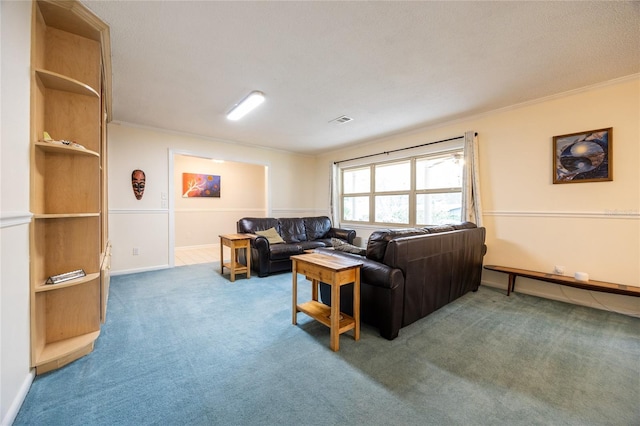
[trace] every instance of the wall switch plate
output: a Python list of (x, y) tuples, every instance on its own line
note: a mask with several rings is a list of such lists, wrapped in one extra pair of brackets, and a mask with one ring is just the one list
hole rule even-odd
[(136, 256), (139, 255), (139, 248), (133, 248), (132, 255)]

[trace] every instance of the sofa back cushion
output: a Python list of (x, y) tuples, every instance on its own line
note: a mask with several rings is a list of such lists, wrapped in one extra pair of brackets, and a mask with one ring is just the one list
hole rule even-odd
[(307, 241), (307, 236), (306, 234), (304, 220), (301, 218), (278, 218), (279, 224), (279, 232), (282, 237), (286, 243), (296, 243), (300, 242)]
[(280, 232), (278, 219), (272, 218), (258, 218), (247, 217), (240, 219), (237, 223), (237, 233), (254, 233), (257, 231), (264, 231), (274, 227), (279, 234)]
[(320, 217), (309, 217), (303, 218), (306, 235), (308, 241), (311, 241), (326, 238), (326, 234), (328, 233), (331, 228), (331, 222), (329, 218), (330, 217), (322, 216)]
[(432, 234), (446, 232), (450, 232), (456, 230), (453, 226), (449, 225), (432, 225), (434, 226), (429, 226), (424, 228), (428, 233)]
[(390, 241), (395, 238), (405, 237), (419, 235), (425, 235), (429, 233), (425, 229), (413, 228), (407, 228), (405, 229), (386, 229), (374, 231), (369, 238), (366, 250), (366, 257), (379, 262), (383, 262), (387, 246)]

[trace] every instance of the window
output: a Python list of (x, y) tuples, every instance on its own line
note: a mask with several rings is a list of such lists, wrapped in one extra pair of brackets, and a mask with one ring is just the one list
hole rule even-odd
[(358, 222), (363, 224), (399, 226), (435, 225), (460, 221), (462, 201), (462, 165), (463, 154), (461, 150), (422, 156), (413, 158), (341, 169), (342, 190), (341, 195), (342, 221), (347, 222)]

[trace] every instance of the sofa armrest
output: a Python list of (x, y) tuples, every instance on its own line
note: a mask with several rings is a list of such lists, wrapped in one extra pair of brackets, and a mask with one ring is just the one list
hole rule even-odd
[[(254, 234), (245, 233), (250, 238), (251, 254), (251, 263), (250, 267), (257, 272), (259, 277), (263, 277), (268, 275), (269, 271), (270, 249), (270, 245), (266, 237)], [(246, 258), (243, 251), (240, 251), (239, 262), (246, 265)]]
[(336, 238), (341, 239), (346, 241), (350, 244), (352, 244), (356, 236), (356, 231), (349, 229), (335, 228), (331, 227), (327, 233), (326, 238)]

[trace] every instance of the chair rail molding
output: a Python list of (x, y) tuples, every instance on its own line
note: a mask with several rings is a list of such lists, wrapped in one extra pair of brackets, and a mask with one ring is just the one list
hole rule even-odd
[(28, 224), (30, 223), (33, 217), (32, 213), (27, 211), (25, 212), (14, 211), (10, 212), (0, 212), (0, 228), (6, 228), (14, 226), (18, 226)]
[(560, 218), (575, 218), (598, 219), (617, 219), (636, 220), (640, 219), (640, 210), (636, 209), (606, 209), (602, 211), (592, 212), (577, 211), (573, 212), (561, 211), (500, 211), (484, 211), (483, 216), (524, 217), (537, 217)]

